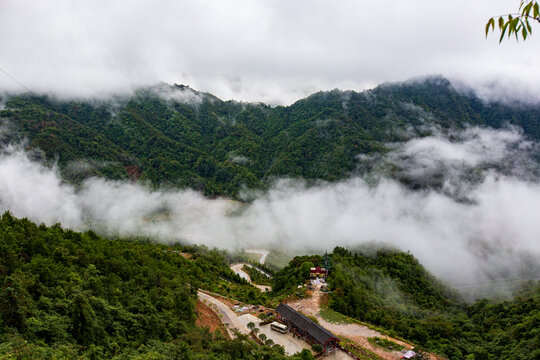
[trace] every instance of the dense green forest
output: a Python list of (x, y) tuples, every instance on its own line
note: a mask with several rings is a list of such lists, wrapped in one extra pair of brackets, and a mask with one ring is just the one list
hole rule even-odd
[[(198, 247), (167, 246), (140, 239), (106, 239), (91, 232), (79, 233), (64, 229), (59, 225), (47, 227), (5, 213), (0, 220), (0, 335), (0, 357), (19, 359), (103, 358), (126, 359), (286, 359), (280, 347), (260, 347), (244, 336), (230, 341), (218, 333), (211, 334), (195, 325), (196, 288), (204, 288), (253, 304), (270, 304), (297, 291), (297, 286), (309, 278), (309, 268), (324, 263), (320, 255), (297, 256), (285, 267), (273, 274), (274, 292), (262, 294), (232, 272), (227, 265), (234, 257), (225, 252)], [(380, 327), (394, 336), (402, 337), (426, 349), (453, 359), (535, 359), (540, 357), (540, 283), (527, 282), (512, 300), (500, 301), (481, 299), (470, 305), (428, 273), (411, 254), (389, 250), (365, 253), (355, 253), (337, 247), (329, 256), (331, 261), (329, 309)], [(173, 251), (186, 251), (193, 255), (189, 260)], [(310, 355), (304, 354), (294, 359), (308, 359)]]
[[(262, 302), (261, 294), (228, 269), (226, 253), (201, 247), (171, 247), (142, 240), (111, 240), (98, 236), (92, 232), (79, 233), (64, 229), (59, 225), (49, 227), (36, 225), (25, 219), (16, 219), (9, 213), (4, 213), (0, 220), (0, 338), (0, 358), (19, 359), (252, 359), (285, 359), (282, 347), (260, 346), (243, 335), (230, 341), (218, 333), (209, 333), (208, 329), (196, 327), (194, 307), (197, 287), (219, 292), (254, 303)], [(190, 251), (193, 256), (187, 259), (170, 250)], [(311, 354), (304, 353), (290, 359), (312, 359)]]
[(3, 99), (6, 108), (0, 112), (2, 122), (13, 130), (10, 136), (3, 135), (3, 142), (28, 140), (28, 149), (40, 149), (42, 155), (51, 160), (58, 160), (64, 179), (76, 183), (90, 176), (97, 175), (113, 179), (138, 179), (162, 186), (189, 187), (202, 191), (207, 195), (227, 195), (235, 197), (243, 187), (262, 189), (278, 177), (295, 177), (332, 181), (345, 178), (364, 169), (359, 155), (386, 153), (386, 143), (403, 141), (415, 136), (429, 135), (434, 126), (444, 129), (461, 129), (469, 125), (487, 126), (498, 128), (511, 124), (521, 127), (527, 136), (536, 140), (540, 139), (540, 107), (483, 102), (474, 95), (456, 91), (446, 79), (435, 77), (422, 81), (382, 85), (372, 90), (361, 92), (335, 90), (316, 93), (287, 107), (229, 101), (223, 101), (207, 93), (200, 93), (182, 85), (141, 89), (129, 97), (113, 97), (103, 100), (81, 100), (65, 101), (46, 96), (22, 95)]
[[(392, 250), (382, 250), (363, 253), (354, 252), (338, 247), (330, 254), (331, 270), (328, 280), (331, 290), (328, 306), (333, 310), (379, 327), (393, 335), (404, 338), (435, 353), (444, 355), (451, 359), (540, 359), (540, 283), (531, 281), (524, 284), (512, 300), (500, 301), (481, 299), (471, 304), (463, 302), (459, 296), (427, 272), (411, 254)], [(322, 265), (322, 256), (298, 256), (293, 259), (290, 264), (274, 275), (274, 289), (282, 293), (293, 290), (309, 276), (309, 268), (314, 265)]]

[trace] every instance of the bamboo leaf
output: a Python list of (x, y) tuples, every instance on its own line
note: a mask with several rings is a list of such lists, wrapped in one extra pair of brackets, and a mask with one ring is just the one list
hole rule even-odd
[(486, 23), (485, 32), (487, 38), (490, 26), (494, 26), (494, 19), (492, 18)]
[(531, 8), (532, 8), (533, 4), (532, 0), (531, 2), (530, 2), (524, 7), (522, 12), (522, 16), (529, 16)]
[(520, 19), (518, 18), (514, 18), (511, 23), (511, 28), (512, 32), (514, 32), (518, 30), (517, 24), (518, 25)]
[(501, 43), (503, 39), (507, 29), (509, 23), (505, 23), (507, 24), (504, 24), (501, 34), (499, 42)]

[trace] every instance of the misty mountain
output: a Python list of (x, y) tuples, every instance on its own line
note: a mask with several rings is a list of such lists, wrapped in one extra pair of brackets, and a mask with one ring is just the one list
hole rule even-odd
[[(486, 103), (470, 92), (455, 89), (445, 78), (435, 77), (417, 81), (381, 85), (372, 90), (361, 92), (335, 90), (316, 93), (289, 106), (272, 107), (268, 105), (221, 100), (211, 94), (198, 92), (184, 85), (163, 85), (140, 89), (131, 96), (120, 96), (97, 100), (73, 100), (57, 99), (47, 96), (21, 95), (4, 98), (5, 109), (0, 112), (2, 124), (0, 140), (5, 143), (27, 140), (27, 149), (36, 149), (32, 156), (57, 161), (64, 179), (76, 183), (90, 176), (101, 176), (111, 179), (127, 179), (147, 181), (157, 186), (191, 187), (208, 195), (227, 195), (235, 197), (242, 188), (266, 188), (275, 178), (288, 177), (332, 181), (344, 179), (356, 174), (372, 171), (380, 158), (391, 151), (394, 145), (416, 138), (442, 133), (451, 141), (459, 141), (452, 133), (474, 126), (500, 128), (511, 126), (521, 128), (526, 138), (535, 141), (540, 139), (540, 107), (520, 104)], [(400, 168), (402, 159), (379, 170), (414, 188), (426, 186), (440, 186), (442, 182), (431, 176), (429, 181), (409, 176)], [(501, 165), (488, 163), (488, 168)]]
[[(75, 101), (35, 95), (10, 96), (1, 100), (0, 141), (6, 145), (0, 153), (0, 210), (10, 211), (0, 219), (0, 237), (4, 237), (3, 289), (0, 300), (14, 305), (3, 307), (0, 329), (17, 329), (18, 335), (6, 337), (0, 352), (8, 353), (23, 341), (28, 352), (47, 351), (61, 342), (69, 354), (99, 346), (96, 357), (138, 351), (176, 351), (170, 340), (189, 353), (199, 351), (199, 339), (209, 338), (194, 327), (194, 295), (187, 283), (250, 302), (265, 302), (264, 298), (228, 271), (225, 252), (174, 245), (174, 249), (191, 252), (193, 263), (170, 253), (164, 244), (107, 239), (147, 237), (158, 242), (207, 245), (224, 249), (258, 248), (277, 249), (288, 254), (321, 253), (334, 247), (328, 309), (367, 322), (454, 359), (524, 358), (528, 353), (537, 356), (538, 284), (531, 282), (510, 301), (482, 300), (466, 305), (437, 278), (450, 282), (470, 301), (484, 291), (509, 300), (525, 279), (539, 279), (537, 206), (540, 200), (539, 171), (539, 106), (485, 102), (441, 78), (384, 85), (363, 93), (336, 90), (316, 93), (287, 107), (225, 101), (180, 85), (162, 85), (138, 90), (130, 96)], [(273, 286), (278, 295), (295, 292), (303, 271), (321, 263), (320, 255), (299, 257), (275, 275)], [(201, 195), (241, 196), (245, 188), (267, 190), (254, 193), (249, 204)], [(212, 348), (219, 352), (245, 347), (214, 337)], [(79, 314), (88, 314), (85, 327), (77, 328)], [(171, 321), (178, 309), (185, 316), (181, 323)], [(364, 244), (368, 244), (369, 253), (350, 253)], [(153, 282), (131, 285), (144, 274)], [(56, 292), (65, 285), (64, 294)]]

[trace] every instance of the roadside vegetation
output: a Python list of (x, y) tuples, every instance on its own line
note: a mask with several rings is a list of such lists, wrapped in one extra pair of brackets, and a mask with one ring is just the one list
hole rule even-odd
[(336, 323), (361, 323), (360, 321), (349, 317), (322, 305), (319, 314), (323, 319), (329, 322)]
[(271, 285), (272, 283), (271, 279), (256, 268), (255, 265), (250, 266), (246, 265), (244, 265), (242, 269), (245, 272), (250, 276), (252, 282), (259, 285)]
[(342, 339), (342, 341), (341, 346), (348, 351), (353, 354), (361, 360), (382, 360), (382, 358), (378, 356), (378, 355), (367, 349), (356, 344), (352, 341), (348, 339), (344, 338), (346, 339)]
[(375, 337), (371, 337), (367, 339), (371, 344), (376, 345), (385, 349), (385, 350), (392, 351), (400, 351), (404, 349), (405, 347), (390, 340), (383, 338)]
[[(254, 303), (259, 303), (261, 294), (231, 271), (222, 252), (199, 247), (166, 246), (141, 239), (106, 239), (90, 231), (83, 233), (63, 229), (60, 225), (51, 226), (37, 225), (25, 219), (18, 219), (5, 212), (0, 219), (0, 338), (0, 358), (19, 359), (182, 359), (313, 359), (305, 354), (294, 357), (285, 356), (281, 347), (268, 345), (260, 346), (247, 337), (240, 335), (234, 340), (228, 340), (219, 332), (212, 333), (195, 325), (195, 307), (197, 288), (202, 288)], [(183, 257), (177, 251), (192, 254), (190, 259)]]

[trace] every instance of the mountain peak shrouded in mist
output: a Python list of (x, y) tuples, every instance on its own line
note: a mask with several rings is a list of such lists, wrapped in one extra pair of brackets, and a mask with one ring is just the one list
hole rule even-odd
[[(123, 168), (135, 166), (141, 169), (141, 179), (149, 181), (155, 185), (165, 183), (176, 186), (190, 186), (208, 194), (237, 196), (241, 187), (264, 187), (274, 179), (285, 176), (334, 181), (361, 173), (373, 165), (369, 160), (388, 152), (390, 144), (437, 133), (449, 134), (469, 126), (489, 126), (495, 128), (514, 126), (521, 128), (527, 138), (540, 139), (540, 131), (537, 120), (540, 108), (532, 105), (517, 107), (500, 103), (486, 103), (474, 96), (457, 91), (448, 80), (441, 77), (429, 77), (396, 84), (385, 84), (368, 91), (360, 92), (335, 90), (316, 93), (287, 107), (229, 101), (223, 101), (210, 94), (196, 91), (187, 86), (163, 84), (137, 90), (133, 95), (89, 100), (64, 100), (46, 96), (23, 95), (10, 97), (2, 114), (4, 122), (18, 127), (20, 137), (27, 137), (30, 148), (40, 148), (50, 160), (57, 157), (65, 178), (77, 181), (93, 174), (120, 179), (128, 176)], [(101, 162), (100, 167), (85, 167), (76, 172), (81, 161)]]
[[(298, 251), (318, 251), (333, 245), (352, 247), (367, 243), (377, 243), (412, 251), (432, 273), (456, 283), (497, 278), (530, 277), (538, 273), (538, 238), (540, 231), (536, 226), (536, 204), (540, 202), (538, 185), (539, 167), (540, 107), (532, 105), (518, 106), (485, 101), (455, 89), (449, 81), (438, 76), (425, 79), (384, 85), (362, 92), (333, 90), (316, 93), (287, 107), (222, 100), (182, 85), (163, 85), (137, 90), (133, 96), (94, 100), (65, 100), (44, 96), (21, 95), (5, 98), (2, 113), (3, 144), (24, 144), (5, 147), (0, 163), (3, 172), (0, 205), (17, 215), (48, 224), (58, 222), (78, 230), (90, 228), (108, 235), (144, 235), (164, 241), (187, 241), (225, 248), (272, 246), (286, 247)], [(232, 197), (244, 203), (227, 201), (222, 196)]]
[[(135, 7), (123, 2), (113, 6), (105, 2), (69, 4), (60, 0), (42, 4), (27, 0), (5, 0), (0, 13), (0, 34), (11, 34), (1, 38), (0, 64), (4, 70), (34, 92), (52, 92), (59, 96), (88, 97), (121, 93), (160, 82), (191, 84), (195, 88), (215, 94), (220, 98), (288, 105), (319, 89), (348, 88), (360, 91), (386, 81), (404, 80), (424, 74), (435, 73), (463, 81), (488, 97), (498, 98), (499, 91), (491, 91), (493, 79), (497, 78), (506, 87), (506, 96), (540, 98), (536, 57), (540, 46), (533, 38), (524, 45), (507, 42), (501, 47), (494, 38), (485, 38), (482, 26), (489, 17), (509, 11), (508, 0), (460, 1), (427, 6), (420, 0), (398, 5), (388, 0), (370, 3), (348, 1), (337, 6), (323, 1), (300, 1), (293, 6), (284, 2), (266, 1), (250, 4), (235, 0), (232, 5), (163, 0), (158, 8), (147, 2), (139, 2)], [(21, 87), (1, 73), (0, 91), (13, 91)], [(384, 14), (384, 25), (373, 14)], [(304, 17), (307, 11), (313, 16)]]

